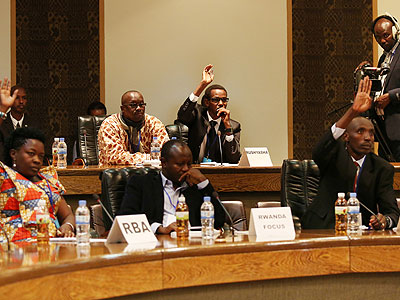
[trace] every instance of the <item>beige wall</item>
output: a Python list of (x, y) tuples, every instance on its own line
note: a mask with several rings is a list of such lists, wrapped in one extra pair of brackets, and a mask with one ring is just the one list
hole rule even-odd
[(279, 166), (288, 155), (287, 118), (287, 40), (286, 1), (258, 0), (105, 0), (105, 85), (106, 104), (110, 114), (119, 111), (120, 97), (125, 90), (136, 89), (142, 92), (148, 105), (147, 112), (158, 117), (166, 124), (172, 123), (180, 105), (195, 87), (201, 78), (201, 71), (206, 64), (211, 63), (215, 66), (215, 82), (226, 86), (231, 101), (228, 106), (233, 118), (241, 122), (242, 126), (241, 146), (268, 146), (274, 164)]
[(2, 80), (4, 76), (8, 76), (11, 80), (11, 46), (10, 35), (11, 31), (10, 24), (10, 0), (0, 0), (0, 26), (1, 30), (0, 63), (0, 80)]
[[(377, 0), (377, 12), (378, 16), (381, 15), (385, 14), (386, 11), (396, 18), (399, 23), (400, 21), (400, 1), (398, 0)], [(378, 58), (382, 53), (383, 51), (381, 47), (378, 47)], [(376, 43), (375, 39), (374, 42)]]

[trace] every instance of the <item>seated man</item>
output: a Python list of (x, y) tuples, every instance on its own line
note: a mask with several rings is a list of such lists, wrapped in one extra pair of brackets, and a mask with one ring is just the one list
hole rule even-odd
[(175, 215), (178, 198), (182, 193), (185, 197), (189, 210), (189, 221), (192, 226), (200, 226), (200, 208), (203, 202), (203, 196), (207, 195), (212, 197), (211, 201), (214, 206), (214, 214), (215, 218), (214, 227), (218, 229), (223, 226), (225, 218), (224, 212), (218, 201), (214, 198), (215, 192), (212, 186), (203, 174), (197, 169), (191, 169), (192, 157), (190, 149), (184, 142), (177, 140), (171, 140), (164, 144), (161, 151), (161, 156), (162, 170), (159, 174), (155, 173), (150, 173), (146, 175), (137, 175), (131, 177), (126, 187), (125, 193), (118, 215), (141, 214), (145, 213), (154, 233), (167, 234), (176, 229)]
[(103, 116), (107, 115), (107, 111), (106, 107), (102, 102), (98, 101), (95, 101), (90, 103), (87, 109), (87, 115), (94, 116)]
[[(16, 85), (16, 86), (11, 87), (10, 95), (14, 95), (16, 91), (16, 98), (11, 108), (3, 122), (0, 127), (0, 160), (4, 159), (3, 154), (3, 145), (5, 140), (10, 134), (14, 129), (21, 127), (27, 127), (33, 125), (33, 121), (25, 111), (28, 102), (27, 97), (26, 91), (23, 87)], [(5, 78), (5, 84), (8, 84), (7, 80)]]
[[(370, 108), (372, 101), (370, 97), (371, 81), (366, 77), (360, 82), (357, 94), (352, 105), (342, 117), (323, 137), (314, 150), (313, 157), (320, 170), (320, 180), (318, 193), (316, 198), (308, 208), (302, 219), (303, 228), (335, 228), (335, 211), (334, 206), (338, 192), (356, 192), (358, 200), (376, 214), (377, 218), (360, 205), (363, 225), (369, 225), (376, 229), (392, 228), (397, 225), (400, 213), (396, 202), (393, 184), (394, 168), (388, 162), (372, 153), (374, 138), (374, 127), (368, 119), (358, 116)], [(340, 138), (343, 134), (344, 142)]]
[(144, 99), (141, 93), (137, 91), (129, 91), (124, 93), (121, 99), (121, 113), (114, 114), (105, 119), (101, 125), (98, 134), (99, 162), (99, 166), (108, 165), (131, 165), (141, 163), (150, 157), (151, 143), (156, 136), (161, 146), (169, 139), (166, 129), (160, 120), (155, 117), (145, 114), (145, 106)]
[(207, 65), (203, 71), (202, 79), (200, 83), (193, 93), (187, 98), (178, 111), (178, 121), (188, 126), (189, 130), (188, 137), (188, 144), (193, 154), (194, 163), (209, 161), (221, 162), (222, 156), (222, 162), (231, 163), (238, 163), (240, 156), (240, 123), (234, 120), (230, 119), (230, 111), (226, 109), (229, 98), (227, 98), (227, 92), (225, 88), (219, 85), (213, 85), (207, 88), (202, 100), (202, 105), (197, 104), (198, 98), (204, 89), (213, 81), (214, 75), (211, 69), (213, 65)]

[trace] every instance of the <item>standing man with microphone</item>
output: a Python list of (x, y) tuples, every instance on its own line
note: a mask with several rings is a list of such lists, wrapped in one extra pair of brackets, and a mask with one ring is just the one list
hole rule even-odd
[(238, 163), (240, 156), (240, 123), (230, 118), (230, 111), (226, 108), (229, 100), (226, 89), (220, 85), (212, 85), (207, 88), (202, 99), (202, 105), (197, 103), (198, 98), (205, 88), (213, 81), (214, 77), (212, 65), (207, 65), (203, 71), (202, 80), (194, 91), (185, 101), (180, 108), (178, 112), (178, 121), (189, 127), (188, 144), (193, 154), (193, 161), (196, 163), (213, 161), (223, 163)]

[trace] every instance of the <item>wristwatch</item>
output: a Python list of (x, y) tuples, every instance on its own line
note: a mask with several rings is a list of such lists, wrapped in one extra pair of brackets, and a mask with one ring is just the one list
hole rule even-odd
[(227, 128), (225, 129), (225, 133), (229, 133), (233, 134), (233, 131), (232, 126), (231, 128)]
[(7, 113), (1, 112), (0, 110), (0, 118), (4, 120), (6, 120), (7, 116)]

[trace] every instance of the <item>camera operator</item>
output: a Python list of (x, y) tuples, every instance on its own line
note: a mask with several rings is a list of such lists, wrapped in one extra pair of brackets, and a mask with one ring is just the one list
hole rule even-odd
[(377, 113), (383, 121), (384, 126), (381, 128), (395, 160), (400, 162), (400, 73), (400, 52), (399, 41), (400, 29), (395, 18), (386, 13), (376, 18), (372, 24), (371, 29), (378, 44), (384, 49), (384, 54), (379, 58), (378, 67), (385, 67), (390, 66), (390, 72), (380, 77), (382, 84), (382, 90), (377, 95), (374, 101)]

